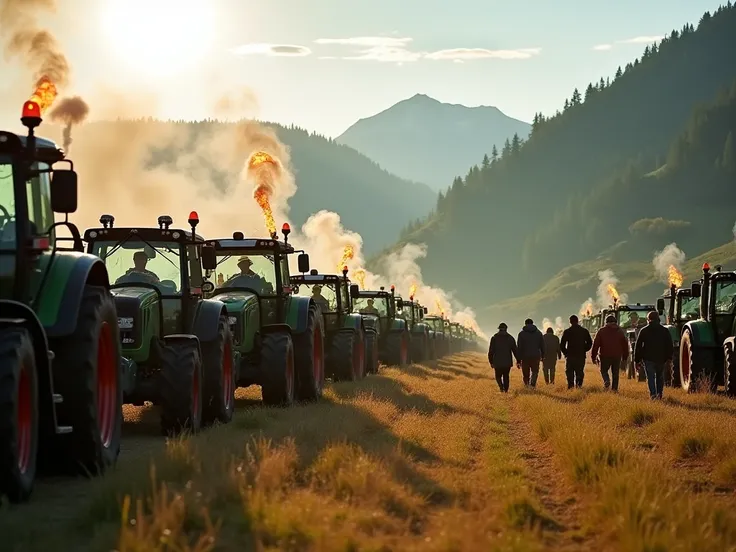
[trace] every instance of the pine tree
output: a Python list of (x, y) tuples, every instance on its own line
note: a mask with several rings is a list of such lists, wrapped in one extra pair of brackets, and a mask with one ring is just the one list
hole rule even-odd
[(494, 143), (491, 154), (491, 158), (492, 164), (494, 164), (498, 161), (499, 155), (498, 150), (495, 144)]
[(623, 73), (621, 66), (619, 66), (615, 74), (615, 79), (617, 79), (621, 77)]
[(575, 88), (570, 102), (571, 106), (576, 106), (581, 104), (582, 102), (581, 94), (577, 88)]
[(594, 94), (595, 90), (592, 84), (589, 84), (585, 92), (585, 101), (588, 101), (590, 97)]
[(517, 133), (516, 132), (513, 136), (511, 144), (511, 150), (513, 154), (517, 154), (520, 150), (522, 143)]
[(610, 86), (610, 77), (607, 77), (606, 80), (605, 86), (608, 87)]
[(487, 154), (484, 154), (484, 156), (482, 162), (482, 168), (485, 170), (489, 168), (490, 166), (490, 160)]
[(564, 106), (564, 110), (565, 110), (569, 109), (570, 105), (570, 103), (568, 99), (565, 99)]
[(509, 139), (507, 138), (502, 149), (502, 158), (506, 159), (509, 155), (511, 152), (511, 144)]
[(601, 91), (605, 89), (606, 87), (606, 83), (603, 78), (602, 76), (601, 78), (598, 85), (598, 90)]

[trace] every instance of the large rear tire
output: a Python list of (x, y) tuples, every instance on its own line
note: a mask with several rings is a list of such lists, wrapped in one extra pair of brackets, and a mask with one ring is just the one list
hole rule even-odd
[(26, 330), (21, 328), (11, 328), (0, 333), (0, 496), (5, 495), (13, 504), (27, 500), (31, 493), (35, 479), (38, 444), (39, 416), (38, 405), (38, 384), (33, 344), (30, 336)]
[(736, 396), (736, 353), (734, 350), (734, 343), (731, 339), (724, 344), (724, 375), (726, 392), (728, 396), (732, 397)]
[(303, 401), (314, 401), (322, 397), (324, 385), (325, 371), (324, 340), (324, 333), (318, 308), (314, 305), (310, 305), (307, 320), (307, 325), (304, 331), (294, 337), (294, 349), (296, 373), (296, 399)]
[(218, 323), (218, 330), (216, 339), (201, 344), (202, 354), (203, 384), (203, 403), (202, 416), (204, 425), (208, 425), (218, 421), (222, 423), (229, 423), (232, 419), (235, 406), (236, 370), (235, 371), (232, 334), (226, 317), (220, 316)]
[(359, 332), (343, 330), (337, 333), (332, 340), (330, 359), (332, 377), (337, 381), (355, 381), (362, 378), (365, 366), (365, 347), (362, 336)]
[(387, 336), (386, 349), (386, 356), (390, 365), (395, 365), (401, 368), (405, 368), (409, 362), (410, 334), (406, 331), (397, 331), (391, 333)]
[(413, 363), (420, 363), (428, 360), (429, 344), (428, 336), (424, 331), (421, 334), (412, 336), (412, 346), (411, 348), (412, 352), (411, 359)]
[(366, 368), (366, 374), (377, 374), (379, 369), (378, 334), (373, 330), (368, 329), (365, 333)]
[(202, 397), (203, 369), (199, 349), (196, 342), (191, 341), (168, 344), (162, 348), (162, 368), (160, 373), (161, 423), (162, 432), (166, 435), (175, 435), (183, 431), (189, 431), (194, 434), (202, 428)]
[(285, 332), (266, 333), (262, 339), (261, 364), (261, 373), (262, 401), (269, 406), (290, 406), (294, 403), (295, 391), (295, 367), (294, 348), (291, 335)]
[(76, 329), (71, 336), (56, 340), (50, 345), (54, 353), (54, 388), (64, 399), (57, 407), (58, 424), (72, 426), (73, 432), (58, 437), (61, 464), (69, 463), (69, 467), (86, 474), (99, 475), (115, 463), (119, 455), (121, 438), (123, 393), (121, 383), (121, 366), (120, 343), (116, 307), (110, 292), (102, 287), (87, 285), (84, 291)]
[(683, 332), (680, 345), (679, 359), (681, 388), (687, 392), (695, 392), (701, 387), (703, 378), (708, 380), (710, 390), (714, 392), (716, 385), (712, 372), (714, 361), (713, 349), (699, 347), (693, 343), (693, 338), (690, 330), (686, 328)]

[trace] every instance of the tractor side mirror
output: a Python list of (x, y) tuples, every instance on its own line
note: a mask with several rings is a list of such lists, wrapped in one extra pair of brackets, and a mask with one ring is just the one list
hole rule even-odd
[(309, 255), (305, 253), (302, 253), (297, 256), (298, 270), (300, 273), (304, 273), (309, 272), (310, 266)]
[(658, 298), (656, 304), (657, 313), (661, 315), (664, 314), (665, 307), (665, 303), (664, 298)]
[(423, 307), (423, 312), (424, 314), (428, 314), (428, 310), (427, 307)]
[(50, 189), (51, 195), (51, 203), (53, 212), (67, 214), (76, 212), (78, 205), (78, 182), (77, 173), (72, 170), (60, 170), (52, 172), (52, 176)]
[(354, 299), (358, 298), (360, 292), (359, 287), (357, 284), (351, 284), (349, 289), (350, 295), (351, 298)]
[(214, 246), (210, 245), (203, 245), (201, 249), (201, 253), (202, 265), (205, 270), (215, 270), (217, 266), (217, 261), (216, 250)]
[(702, 290), (702, 283), (700, 282), (693, 282), (691, 285), (691, 296), (694, 298), (698, 298), (701, 296)]

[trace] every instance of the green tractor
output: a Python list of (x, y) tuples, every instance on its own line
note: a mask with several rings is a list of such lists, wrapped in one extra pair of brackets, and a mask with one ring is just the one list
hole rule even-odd
[(410, 358), (410, 362), (421, 362), (430, 360), (434, 360), (432, 343), (433, 343), (434, 332), (430, 333), (430, 327), (422, 320), (428, 309), (422, 306), (411, 296), (409, 301), (405, 301), (400, 296), (396, 298), (396, 307), (400, 317), (405, 319), (411, 335)]
[(200, 219), (195, 211), (189, 215), (190, 231), (172, 228), (172, 217), (165, 215), (158, 217), (158, 227), (114, 227), (114, 216), (107, 214), (100, 217), (101, 227), (86, 230), (84, 236), (89, 252), (103, 259), (114, 285), (110, 286), (116, 304), (123, 356), (123, 388), (125, 403), (141, 405), (148, 401), (160, 406), (160, 423), (163, 434), (174, 434), (186, 429), (195, 432), (204, 426), (215, 422), (228, 423), (232, 418), (235, 403), (234, 398), (233, 341), (225, 305), (220, 301), (204, 298), (205, 282), (202, 271), (202, 257), (206, 242), (194, 232)]
[(341, 276), (329, 274), (319, 274), (316, 269), (312, 269), (309, 274), (291, 276), (292, 292), (312, 299), (320, 309), (325, 333), (327, 374), (335, 381), (353, 381), (361, 379), (368, 373), (377, 373), (379, 361), (378, 348), (378, 333), (376, 329), (365, 325), (360, 314), (352, 312), (350, 292), (350, 281), (347, 276), (348, 270), (344, 267)]
[[(673, 284), (663, 296), (657, 299), (657, 310), (661, 318), (664, 317), (666, 322), (665, 326), (670, 332), (675, 350), (679, 350), (680, 339), (686, 322), (699, 318), (699, 299), (692, 296), (691, 288), (678, 287)], [(665, 384), (675, 387), (681, 387), (679, 363), (679, 354), (673, 360), (671, 372), (665, 374)]]
[(434, 315), (425, 316), (423, 320), (429, 326), (431, 331), (434, 333), (435, 353), (435, 358), (439, 359), (449, 354), (450, 350), (450, 339), (447, 321), (442, 314)]
[(605, 321), (608, 315), (614, 315), (619, 326), (624, 332), (629, 343), (630, 352), (627, 364), (621, 366), (621, 371), (626, 371), (628, 379), (638, 379), (638, 381), (646, 381), (646, 372), (634, 363), (634, 349), (639, 332), (647, 323), (647, 316), (649, 312), (655, 309), (655, 305), (642, 305), (641, 303), (631, 304), (619, 304), (616, 300), (614, 303), (607, 308), (602, 309), (598, 316), (599, 326), (596, 330), (605, 325)]
[(290, 406), (295, 400), (312, 401), (322, 397), (325, 377), (325, 331), (318, 307), (311, 298), (293, 295), (290, 279), (289, 256), (298, 253), (298, 270), (303, 273), (309, 272), (309, 256), (302, 251), (297, 251), (288, 243), (289, 225), (284, 223), (282, 230), (285, 240), (279, 241), (275, 233), (269, 238), (246, 238), (242, 232), (234, 232), (231, 238), (209, 240), (214, 248), (208, 248), (204, 263), (208, 277), (217, 272), (217, 287), (210, 283), (209, 296), (226, 304), (230, 324), (235, 337), (237, 383), (239, 387), (260, 385), (264, 404), (271, 406)]
[[(86, 474), (99, 474), (114, 464), (119, 456), (122, 422), (122, 390), (120, 384), (120, 350), (115, 305), (109, 290), (108, 274), (101, 259), (85, 254), (79, 230), (67, 217), (77, 209), (77, 177), (71, 162), (53, 142), (35, 136), (35, 130), (42, 122), (39, 104), (29, 100), (24, 106), (21, 120), (28, 129), (27, 137), (0, 131), (0, 493), (14, 503), (25, 501), (31, 494), (38, 468), (68, 468)], [(56, 236), (57, 227), (64, 227), (72, 234), (73, 248), (60, 248), (61, 238)], [(57, 170), (52, 165), (62, 162), (70, 163), (70, 170)], [(54, 212), (65, 215), (63, 222), (55, 222)]]
[(725, 385), (728, 396), (736, 396), (736, 362), (734, 337), (736, 330), (736, 271), (722, 271), (719, 265), (711, 275), (709, 266), (706, 262), (702, 267), (703, 277), (691, 285), (691, 297), (699, 299), (699, 319), (685, 322), (679, 347), (680, 384), (685, 391), (693, 391), (700, 383), (701, 378), (705, 378), (711, 390), (715, 390), (718, 385)]
[(464, 337), (464, 327), (457, 322), (451, 322), (449, 325), (452, 347), (452, 353), (462, 352), (466, 350), (466, 345)]
[(351, 284), (350, 289), (350, 295), (352, 302), (352, 312), (360, 314), (364, 327), (375, 330), (377, 334), (378, 346), (378, 357), (381, 362), (387, 365), (394, 365), (404, 368), (410, 363), (410, 354), (411, 336), (406, 321), (397, 315), (395, 289), (393, 285), (388, 293), (383, 286), (377, 291), (360, 290), (357, 284)]

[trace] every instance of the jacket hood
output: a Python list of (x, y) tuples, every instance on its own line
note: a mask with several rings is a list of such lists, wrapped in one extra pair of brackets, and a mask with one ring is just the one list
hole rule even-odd
[(531, 332), (535, 332), (538, 331), (537, 326), (533, 324), (528, 324), (530, 325), (526, 325), (523, 327), (523, 331)]
[(612, 327), (618, 329), (619, 327), (620, 326), (616, 323), (606, 323), (605, 326), (608, 327)]

